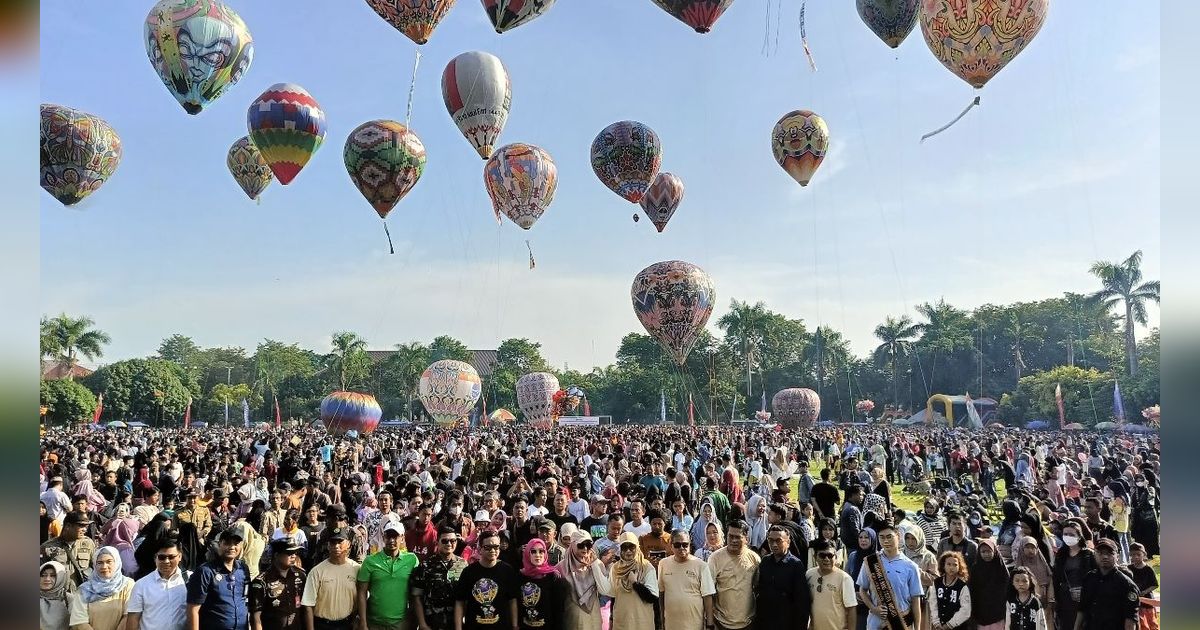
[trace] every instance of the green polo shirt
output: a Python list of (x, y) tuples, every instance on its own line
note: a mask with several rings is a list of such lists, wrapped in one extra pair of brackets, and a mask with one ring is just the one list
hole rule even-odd
[(415, 554), (402, 550), (396, 558), (389, 557), (383, 550), (366, 557), (360, 567), (356, 581), (369, 584), (368, 615), (370, 623), (393, 624), (405, 619), (408, 607), (409, 595), (409, 580), (419, 561)]

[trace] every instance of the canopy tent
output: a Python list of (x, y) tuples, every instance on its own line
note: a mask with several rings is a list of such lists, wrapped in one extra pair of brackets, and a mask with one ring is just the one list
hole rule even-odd
[[(960, 425), (963, 421), (974, 422), (974, 415), (967, 408), (968, 396), (953, 396), (942, 394), (935, 394), (927, 400), (926, 413), (934, 414), (934, 405), (938, 404), (942, 407), (946, 421), (951, 427), (956, 426), (956, 416)], [(979, 418), (976, 428), (982, 428), (983, 424), (994, 416), (998, 404), (996, 400), (985, 397), (969, 398)]]
[(1121, 427), (1122, 431), (1130, 433), (1152, 433), (1156, 431), (1156, 428), (1143, 424), (1126, 424)]
[(1025, 428), (1035, 430), (1046, 430), (1050, 428), (1050, 422), (1047, 420), (1042, 420), (1032, 420), (1026, 423)]
[(514, 414), (508, 410), (503, 408), (497, 409), (488, 416), (491, 421), (510, 422), (515, 420), (516, 418)]
[(1111, 430), (1119, 428), (1120, 425), (1114, 422), (1101, 422), (1094, 425), (1094, 428), (1100, 430)]
[(128, 424), (122, 421), (111, 421), (104, 427), (109, 429), (118, 428), (128, 428)]

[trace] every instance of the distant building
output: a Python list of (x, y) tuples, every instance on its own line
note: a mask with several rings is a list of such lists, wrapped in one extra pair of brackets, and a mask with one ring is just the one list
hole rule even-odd
[[(492, 376), (498, 364), (498, 354), (497, 350), (471, 350), (472, 358), (469, 362), (482, 379), (487, 379)], [(380, 362), (386, 359), (395, 353), (395, 350), (366, 350), (367, 354), (374, 363)]]
[(41, 364), (41, 378), (44, 380), (60, 380), (65, 379), (69, 376), (73, 379), (78, 380), (86, 377), (95, 371), (77, 364), (73, 366), (65, 361), (60, 360), (58, 361), (43, 361)]

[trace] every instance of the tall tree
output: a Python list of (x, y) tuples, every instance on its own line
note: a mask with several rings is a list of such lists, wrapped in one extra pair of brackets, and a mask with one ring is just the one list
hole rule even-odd
[(91, 361), (103, 356), (102, 346), (111, 342), (111, 337), (106, 333), (93, 327), (95, 323), (91, 318), (86, 316), (75, 318), (63, 313), (51, 319), (42, 318), (40, 335), (43, 356), (50, 356), (68, 367), (68, 379), (72, 378), (72, 369), (77, 365), (79, 354)]
[(841, 333), (827, 326), (819, 326), (814, 333), (812, 343), (805, 348), (805, 361), (812, 369), (816, 376), (818, 394), (823, 400), (822, 410), (841, 409), (841, 405), (825, 404), (824, 397), (828, 374), (833, 376), (832, 381), (839, 396), (840, 390), (839, 379), (846, 374), (846, 369), (851, 359), (851, 354), (848, 342)]
[[(968, 313), (939, 299), (936, 303), (924, 303), (916, 307), (917, 312), (928, 321), (918, 324), (922, 335), (917, 343), (918, 351), (924, 351), (930, 360), (927, 388), (933, 393), (938, 391), (955, 392), (965, 389), (967, 384), (974, 380), (969, 376), (973, 371), (973, 329)], [(939, 381), (939, 365), (945, 368)]]
[(443, 335), (435, 338), (429, 347), (430, 357), (430, 362), (435, 362), (440, 360), (449, 359), (467, 362), (471, 362), (473, 358), (473, 354), (469, 348), (464, 343), (453, 337), (447, 335)]
[(1012, 363), (1015, 373), (1015, 381), (1019, 382), (1027, 366), (1024, 356), (1023, 349), (1032, 346), (1040, 346), (1046, 332), (1045, 328), (1029, 321), (1024, 308), (1018, 306), (1010, 311), (1003, 333), (1009, 338)]
[(770, 314), (763, 302), (751, 304), (733, 299), (731, 303), (730, 310), (717, 320), (717, 325), (725, 334), (725, 341), (734, 351), (739, 352), (744, 362), (747, 391), (751, 390), (750, 374), (759, 364), (763, 343), (766, 336)]
[(1146, 306), (1147, 302), (1152, 301), (1157, 304), (1160, 302), (1160, 282), (1156, 280), (1143, 282), (1143, 276), (1141, 268), (1142, 253), (1139, 249), (1120, 263), (1098, 261), (1091, 266), (1090, 272), (1101, 281), (1102, 288), (1091, 295), (1090, 299), (1108, 309), (1123, 307), (1124, 315), (1124, 338), (1126, 359), (1130, 376), (1137, 376), (1137, 348), (1135, 336), (1135, 324), (1146, 325), (1148, 321)]
[(899, 359), (908, 357), (912, 349), (912, 342), (920, 332), (919, 328), (908, 315), (902, 315), (898, 318), (887, 316), (884, 323), (875, 327), (874, 334), (882, 343), (876, 347), (873, 353), (876, 360), (883, 364), (890, 364), (892, 372), (893, 389), (892, 402), (899, 406), (898, 386), (899, 378)]
[(380, 391), (386, 395), (391, 394), (404, 401), (404, 417), (411, 417), (414, 398), (417, 392), (421, 375), (431, 362), (430, 348), (419, 342), (411, 342), (396, 345), (396, 350), (383, 361), (381, 366), (382, 382), (388, 385)]
[(366, 340), (353, 332), (347, 331), (338, 331), (333, 334), (331, 345), (332, 351), (326, 358), (326, 365), (335, 380), (340, 391), (347, 391), (350, 387), (364, 384), (369, 377), (370, 362), (366, 353)]
[(267, 339), (258, 345), (254, 357), (256, 375), (253, 389), (262, 396), (264, 400), (269, 399), (268, 395), (273, 396), (278, 394), (280, 385), (291, 376), (312, 377), (317, 370), (313, 354), (295, 344), (284, 344), (278, 341)]

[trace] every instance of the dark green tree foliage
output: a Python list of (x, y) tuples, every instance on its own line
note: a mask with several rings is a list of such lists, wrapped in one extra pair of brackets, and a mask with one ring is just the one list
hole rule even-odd
[(102, 421), (118, 420), (127, 421), (138, 420), (151, 424), (162, 422), (169, 425), (181, 422), (188, 400), (193, 394), (183, 382), (178, 366), (161, 359), (131, 359), (104, 366), (86, 378), (83, 383), (92, 392), (104, 395), (104, 403)]
[(83, 385), (72, 380), (64, 379), (58, 380), (40, 381), (40, 404), (48, 408), (46, 416), (47, 421), (52, 424), (74, 424), (91, 422), (97, 403), (96, 396)]

